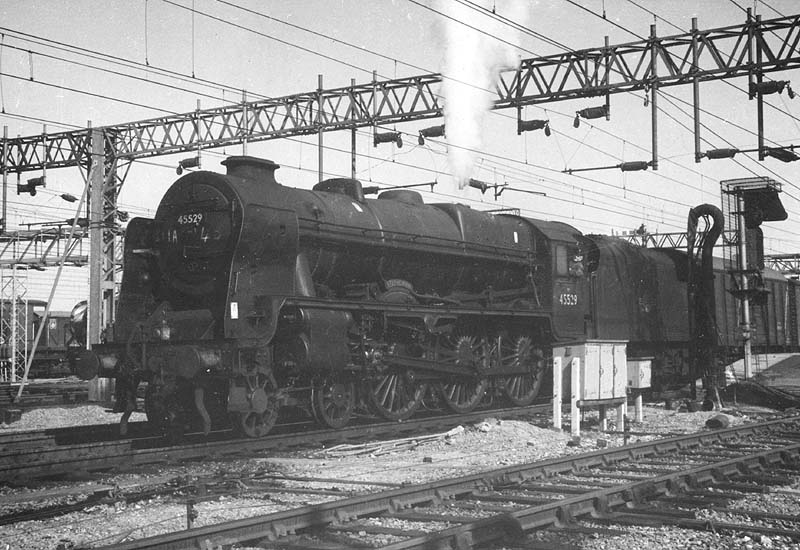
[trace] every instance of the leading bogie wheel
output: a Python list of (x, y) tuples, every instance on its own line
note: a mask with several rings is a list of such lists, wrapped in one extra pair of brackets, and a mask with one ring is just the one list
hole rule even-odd
[(275, 396), (275, 389), (267, 376), (259, 373), (248, 380), (249, 401), (252, 405), (252, 410), (232, 413), (232, 422), (236, 431), (242, 435), (251, 438), (258, 438), (267, 435), (274, 426), (277, 421), (280, 405)]

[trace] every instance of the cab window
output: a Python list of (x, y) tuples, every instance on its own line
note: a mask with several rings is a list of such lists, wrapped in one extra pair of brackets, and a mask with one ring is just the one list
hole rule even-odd
[(566, 246), (562, 245), (557, 245), (555, 250), (556, 256), (555, 260), (556, 268), (556, 274), (564, 276), (568, 275), (568, 259), (567, 250)]

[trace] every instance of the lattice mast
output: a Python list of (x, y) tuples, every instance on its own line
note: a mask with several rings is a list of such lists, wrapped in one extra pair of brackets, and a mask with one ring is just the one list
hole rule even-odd
[(27, 299), (27, 269), (21, 266), (15, 266), (0, 267), (0, 382), (16, 382), (23, 377), (28, 357), (28, 348), (27, 343), (29, 338), (28, 329), (31, 321), (28, 317), (29, 311)]

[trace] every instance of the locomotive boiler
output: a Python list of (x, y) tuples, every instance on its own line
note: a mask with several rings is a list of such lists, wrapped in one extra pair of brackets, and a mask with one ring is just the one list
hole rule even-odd
[(149, 421), (163, 428), (197, 423), (206, 431), (230, 419), (248, 437), (268, 433), (282, 406), (302, 406), (328, 427), (344, 427), (356, 407), (365, 406), (388, 420), (408, 419), (429, 395), (454, 412), (469, 412), (488, 396), (504, 398), (517, 405), (530, 404), (537, 396), (544, 376), (546, 355), (553, 342), (584, 337), (590, 320), (584, 237), (570, 225), (503, 214), (481, 213), (461, 204), (424, 204), (419, 194), (409, 190), (386, 190), (375, 199), (366, 198), (359, 180), (329, 178), (309, 190), (286, 187), (275, 181), (275, 162), (244, 156), (225, 159), (226, 175), (201, 170), (179, 178), (165, 194), (153, 219), (132, 219), (126, 233), (124, 273), (115, 324), (109, 342), (95, 347), (83, 361), (84, 373), (115, 377), (123, 392), (131, 395), (140, 381), (147, 381), (145, 404)]

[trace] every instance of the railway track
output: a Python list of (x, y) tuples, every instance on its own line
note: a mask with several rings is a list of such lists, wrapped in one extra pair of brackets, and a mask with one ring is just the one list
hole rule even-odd
[[(338, 548), (381, 547), (395, 550), (406, 549), (470, 548), (477, 545), (503, 544), (505, 548), (554, 548), (560, 545), (544, 536), (578, 532), (602, 533), (617, 532), (626, 525), (673, 524), (689, 528), (708, 527), (709, 521), (695, 518), (692, 512), (679, 511), (674, 505), (704, 507), (711, 503), (719, 509), (746, 515), (745, 511), (727, 508), (727, 500), (778, 485), (795, 482), (800, 478), (800, 418), (792, 417), (697, 434), (673, 437), (488, 471), (482, 473), (365, 495), (114, 545), (117, 550), (220, 548), (236, 544), (250, 544), (266, 548)], [(741, 529), (798, 539), (797, 517), (760, 513), (761, 520), (774, 521), (776, 526), (744, 526), (746, 522), (715, 522), (715, 529)], [(793, 528), (779, 527), (790, 520), (796, 523)]]
[(46, 382), (39, 382), (33, 381), (26, 386), (21, 398), (17, 401), (16, 396), (18, 389), (18, 384), (0, 383), (0, 408), (14, 408), (27, 409), (65, 406), (88, 402), (88, 384), (84, 382), (58, 381)]
[[(449, 414), (415, 418), (400, 423), (392, 422), (365, 423), (336, 430), (323, 430), (312, 424), (286, 424), (276, 427), (275, 433), (260, 439), (234, 439), (231, 431), (213, 432), (209, 438), (190, 434), (185, 444), (166, 446), (163, 436), (146, 435), (143, 423), (131, 424), (132, 432), (142, 432), (139, 437), (119, 439), (112, 436), (117, 425), (109, 425), (7, 434), (0, 438), (0, 482), (17, 482), (80, 472), (103, 471), (121, 467), (128, 468), (150, 464), (209, 458), (237, 457), (273, 449), (287, 449), (313, 445), (326, 445), (370, 439), (429, 433), (436, 430), (445, 430), (461, 424), (478, 421), (489, 415), (499, 418), (516, 418), (552, 412), (549, 402), (518, 408), (478, 410), (467, 414)], [(80, 441), (81, 437), (87, 437), (92, 432), (92, 441)]]

